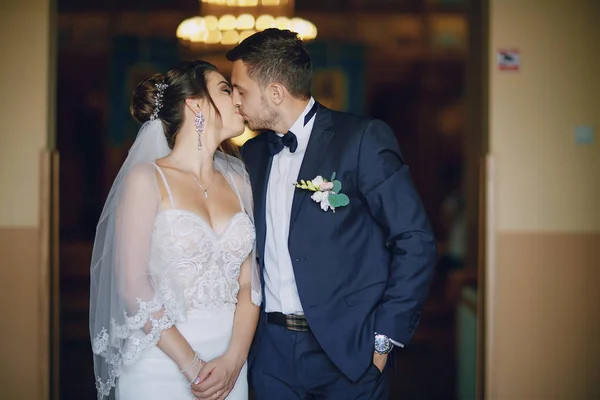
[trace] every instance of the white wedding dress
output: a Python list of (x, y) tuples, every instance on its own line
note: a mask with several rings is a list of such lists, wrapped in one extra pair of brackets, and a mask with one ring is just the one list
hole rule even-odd
[[(179, 308), (180, 304), (169, 308), (169, 302), (184, 302), (185, 315), (174, 319), (177, 328), (203, 360), (208, 361), (223, 354), (227, 349), (231, 340), (239, 283), (240, 266), (254, 248), (255, 232), (253, 223), (248, 215), (240, 198), (241, 211), (234, 215), (224, 231), (217, 233), (199, 216), (189, 211), (178, 209), (164, 174), (157, 165), (153, 164), (159, 173), (170, 200), (170, 209), (158, 209), (154, 222), (148, 267), (153, 280), (152, 285), (160, 295), (160, 299), (166, 310)], [(189, 384), (180, 372), (178, 366), (156, 346), (146, 346), (135, 362), (125, 366), (116, 383), (117, 400), (190, 400), (194, 398), (189, 389)], [(245, 364), (233, 389), (226, 399), (233, 400), (248, 400), (247, 368)], [(228, 180), (236, 193), (240, 197), (239, 189), (235, 185), (235, 179)], [(140, 331), (140, 342), (144, 341), (144, 334)]]

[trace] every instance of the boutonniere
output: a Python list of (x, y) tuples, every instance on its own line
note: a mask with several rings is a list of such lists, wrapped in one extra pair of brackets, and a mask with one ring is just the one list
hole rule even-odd
[(345, 206), (349, 204), (349, 199), (347, 195), (341, 193), (342, 185), (340, 181), (335, 179), (336, 174), (335, 171), (329, 181), (325, 179), (320, 175), (309, 181), (301, 180), (300, 183), (296, 182), (294, 184), (296, 188), (307, 190), (314, 192), (311, 199), (320, 204), (320, 206), (323, 211), (327, 211), (330, 207), (334, 213), (336, 208)]

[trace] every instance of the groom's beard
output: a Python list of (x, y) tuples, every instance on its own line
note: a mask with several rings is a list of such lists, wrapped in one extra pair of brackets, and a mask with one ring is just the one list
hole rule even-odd
[(269, 107), (265, 97), (261, 95), (260, 115), (252, 120), (247, 120), (248, 128), (254, 131), (259, 130), (272, 130), (276, 125), (279, 119), (279, 115), (277, 111)]

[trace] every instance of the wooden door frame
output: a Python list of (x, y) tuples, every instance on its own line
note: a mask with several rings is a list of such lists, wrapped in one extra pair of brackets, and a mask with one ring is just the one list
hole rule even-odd
[(466, 166), (465, 188), (468, 206), (468, 243), (478, 243), (470, 248), (467, 263), (477, 269), (478, 292), (477, 324), (476, 398), (482, 400), (485, 396), (486, 356), (486, 341), (487, 318), (486, 307), (488, 295), (486, 288), (486, 268), (488, 261), (490, 248), (489, 244), (491, 239), (489, 235), (490, 222), (488, 217), (491, 197), (489, 192), (491, 188), (492, 161), (489, 155), (489, 39), (489, 0), (470, 0), (468, 5), (469, 19), (469, 46), (467, 68), (467, 97), (468, 107), (467, 116), (468, 126), (465, 144)]
[(39, 353), (38, 376), (41, 399), (59, 399), (59, 379), (60, 361), (59, 357), (60, 343), (59, 270), (59, 153), (55, 150), (47, 149), (41, 152), (40, 163), (40, 255), (38, 290), (40, 302), (39, 307), (40, 313), (39, 318), (41, 327), (38, 338)]

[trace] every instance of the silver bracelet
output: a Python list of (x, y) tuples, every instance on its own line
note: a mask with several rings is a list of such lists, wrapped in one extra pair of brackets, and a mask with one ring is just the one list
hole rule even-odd
[(191, 386), (198, 377), (203, 366), (203, 362), (200, 358), (199, 363), (199, 367), (193, 379), (189, 382), (190, 384), (190, 392), (191, 390)]
[(200, 359), (197, 353), (196, 352), (192, 361), (188, 367), (184, 369), (180, 369), (180, 371), (182, 374), (188, 371), (196, 365), (200, 360)]

